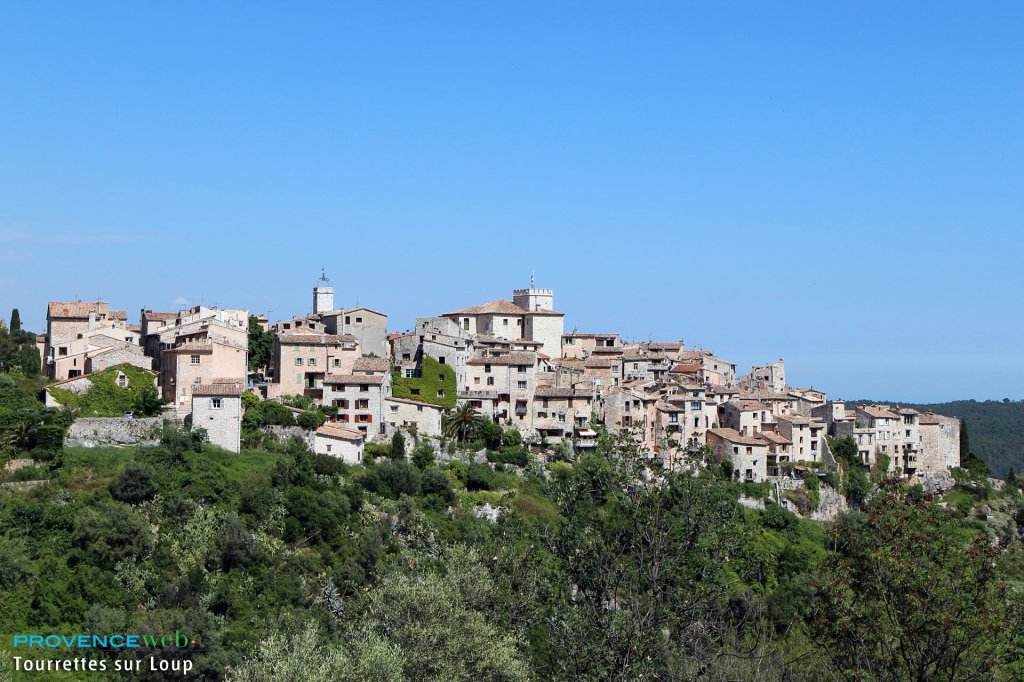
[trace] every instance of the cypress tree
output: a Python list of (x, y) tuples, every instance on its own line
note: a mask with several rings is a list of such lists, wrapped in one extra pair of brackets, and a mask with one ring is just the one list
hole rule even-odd
[(11, 315), (9, 328), (10, 332), (19, 332), (21, 329), (21, 325), (20, 314), (18, 308), (13, 308)]
[(965, 419), (960, 419), (960, 454), (961, 462), (968, 458), (970, 451), (968, 427)]

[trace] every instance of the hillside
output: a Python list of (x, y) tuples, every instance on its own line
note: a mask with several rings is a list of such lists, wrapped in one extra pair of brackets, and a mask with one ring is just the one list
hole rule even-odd
[(963, 400), (954, 402), (927, 404), (899, 403), (897, 401), (855, 401), (860, 402), (879, 402), (904, 405), (922, 411), (929, 410), (939, 414), (965, 419), (968, 427), (970, 448), (991, 468), (995, 477), (1004, 478), (1011, 467), (1017, 474), (1024, 470), (1024, 401), (994, 400), (981, 401), (971, 400)]

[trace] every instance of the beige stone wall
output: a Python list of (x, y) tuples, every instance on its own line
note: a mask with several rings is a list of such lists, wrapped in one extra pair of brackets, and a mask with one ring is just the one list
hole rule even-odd
[[(173, 404), (180, 412), (189, 410), (192, 387), (198, 383), (210, 383), (217, 378), (234, 379), (243, 385), (246, 381), (247, 373), (247, 351), (229, 345), (213, 342), (211, 352), (203, 351), (192, 353), (187, 344), (171, 353), (165, 353), (162, 365), (161, 382), (164, 399)], [(193, 354), (199, 357), (198, 365), (192, 362)]]
[(327, 437), (319, 434), (314, 434), (312, 448), (315, 453), (339, 458), (347, 464), (354, 465), (361, 463), (363, 459), (364, 441), (353, 441), (344, 439)]
[(935, 415), (934, 419), (938, 420), (939, 424), (925, 424), (920, 426), (922, 450), (917, 473), (930, 473), (944, 471), (950, 468), (960, 466), (960, 443), (959, 420), (955, 418)]
[(560, 358), (562, 352), (561, 341), (564, 331), (564, 318), (559, 315), (527, 315), (524, 321), (523, 337), (543, 343), (540, 352), (552, 358)]
[(415, 404), (411, 401), (387, 399), (384, 402), (384, 419), (390, 425), (396, 428), (402, 428), (415, 427), (420, 434), (431, 436), (440, 436), (442, 432), (442, 419), (443, 409), (438, 406), (419, 403)]
[(236, 453), (240, 451), (240, 441), (241, 421), (242, 413), (240, 396), (193, 396), (192, 401), (192, 428), (202, 428), (207, 431), (210, 443), (229, 451)]

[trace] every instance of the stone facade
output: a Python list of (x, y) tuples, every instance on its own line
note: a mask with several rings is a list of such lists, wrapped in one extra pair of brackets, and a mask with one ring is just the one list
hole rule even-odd
[(389, 397), (384, 400), (384, 420), (390, 426), (396, 429), (416, 428), (418, 432), (428, 436), (442, 436), (442, 417), (444, 410), (442, 406), (411, 400)]
[(193, 428), (201, 428), (207, 431), (210, 443), (235, 454), (240, 451), (241, 420), (242, 416), (241, 396), (242, 388), (241, 384), (201, 384), (195, 386), (191, 393), (192, 412), (191, 416)]

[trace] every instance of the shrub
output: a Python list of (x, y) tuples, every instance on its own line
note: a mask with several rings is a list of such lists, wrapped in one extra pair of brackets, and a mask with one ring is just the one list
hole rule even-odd
[(404, 437), (400, 431), (396, 431), (391, 439), (390, 450), (388, 456), (393, 459), (405, 459), (405, 441)]
[(300, 414), (296, 419), (296, 423), (301, 427), (307, 430), (316, 430), (326, 422), (326, 417), (323, 412), (313, 409), (307, 409)]
[(433, 464), (435, 460), (435, 453), (431, 444), (427, 441), (423, 441), (414, 448), (412, 455), (412, 461), (415, 466), (421, 470), (425, 469)]
[(508, 447), (517, 446), (522, 445), (522, 435), (516, 428), (505, 430), (502, 436), (502, 445)]
[(146, 466), (138, 463), (131, 463), (111, 481), (108, 487), (111, 495), (114, 499), (131, 504), (135, 504), (152, 499), (157, 491), (150, 472)]
[(382, 483), (388, 488), (392, 497), (397, 498), (404, 494), (412, 496), (418, 493), (420, 485), (420, 472), (413, 466), (405, 460), (389, 460), (376, 466), (376, 471)]
[(486, 464), (473, 463), (468, 466), (467, 471), (466, 484), (467, 490), (474, 491), (493, 489), (495, 482), (495, 475), (491, 468)]
[(263, 425), (275, 425), (290, 426), (295, 424), (295, 420), (292, 412), (282, 404), (271, 400), (261, 402), (262, 422)]
[[(92, 385), (90, 389), (83, 393), (74, 393), (68, 390), (56, 387), (50, 389), (51, 396), (61, 405), (76, 409), (79, 415), (85, 417), (121, 417), (125, 412), (138, 410), (142, 406), (148, 411), (144, 414), (157, 414), (162, 404), (158, 396), (154, 399), (154, 373), (128, 364), (121, 364), (87, 376)], [(128, 383), (126, 387), (117, 386), (117, 379), (120, 372), (126, 376)]]

